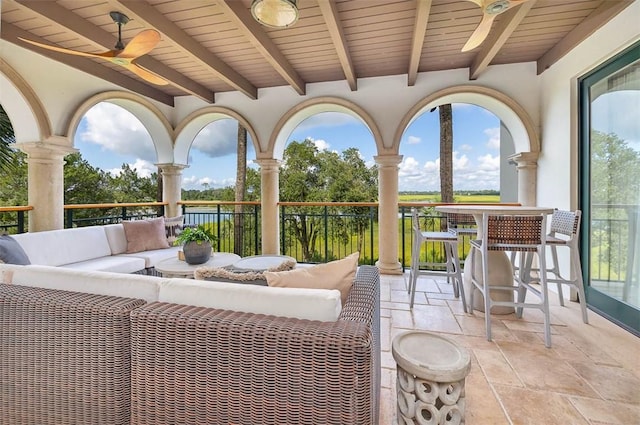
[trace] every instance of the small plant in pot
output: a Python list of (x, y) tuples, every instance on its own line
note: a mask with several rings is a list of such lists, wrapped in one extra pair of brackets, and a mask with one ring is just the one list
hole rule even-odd
[(212, 245), (217, 241), (217, 237), (208, 229), (203, 226), (196, 227), (186, 227), (177, 237), (174, 244), (178, 245), (182, 244), (185, 261), (189, 264), (201, 264), (206, 262), (210, 259), (212, 251)]

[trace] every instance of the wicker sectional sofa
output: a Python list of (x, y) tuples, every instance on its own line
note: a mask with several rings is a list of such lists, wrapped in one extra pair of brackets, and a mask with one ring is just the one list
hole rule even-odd
[[(245, 311), (241, 308), (225, 309), (170, 302), (171, 292), (186, 291), (189, 285), (199, 285), (198, 291), (207, 290), (207, 285), (213, 286), (219, 295), (229, 291), (242, 295), (237, 288), (253, 285), (160, 278), (147, 276), (127, 276), (147, 288), (131, 297), (112, 295), (116, 289), (94, 291), (100, 285), (93, 283), (86, 289), (99, 294), (29, 286), (16, 282), (0, 285), (0, 424), (154, 424), (251, 425), (266, 424), (378, 424), (380, 374), (379, 275), (376, 267), (360, 266), (347, 300), (335, 320), (314, 320)], [(295, 289), (256, 287), (261, 293), (256, 298), (277, 297)], [(13, 273), (19, 266), (0, 265), (1, 273)], [(91, 272), (106, 276), (102, 286), (108, 286), (112, 273)], [(158, 299), (154, 301), (152, 282), (158, 284)], [(138, 286), (128, 283), (122, 287), (134, 293)]]

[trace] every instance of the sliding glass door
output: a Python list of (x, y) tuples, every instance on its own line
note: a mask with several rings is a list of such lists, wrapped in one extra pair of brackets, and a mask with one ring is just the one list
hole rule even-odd
[(588, 303), (591, 307), (635, 333), (640, 333), (640, 43), (592, 71), (580, 80), (580, 91), (581, 205), (583, 211), (582, 252)]

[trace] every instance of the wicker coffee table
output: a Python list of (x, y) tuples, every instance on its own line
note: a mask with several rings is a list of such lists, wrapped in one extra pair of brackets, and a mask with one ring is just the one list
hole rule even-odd
[(221, 253), (215, 252), (207, 262), (200, 264), (189, 264), (177, 258), (172, 258), (161, 261), (155, 266), (156, 270), (161, 273), (163, 277), (194, 278), (194, 271), (199, 267), (207, 266), (208, 267), (225, 267), (230, 266), (239, 261), (241, 257), (233, 253)]

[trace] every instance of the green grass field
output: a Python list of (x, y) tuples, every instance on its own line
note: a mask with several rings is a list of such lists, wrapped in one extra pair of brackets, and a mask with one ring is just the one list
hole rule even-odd
[[(500, 195), (468, 195), (456, 194), (453, 199), (457, 203), (496, 203), (500, 202)], [(399, 194), (399, 202), (440, 202), (440, 194)]]

